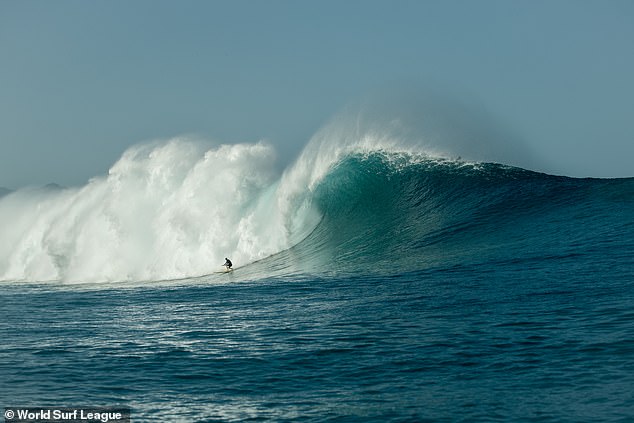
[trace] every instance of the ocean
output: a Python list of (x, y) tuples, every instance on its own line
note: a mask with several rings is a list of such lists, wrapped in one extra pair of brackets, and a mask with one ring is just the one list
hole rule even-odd
[[(634, 179), (584, 179), (550, 175), (503, 164), (440, 156), (379, 141), (336, 145), (310, 144), (294, 164), (279, 171), (273, 149), (267, 143), (214, 145), (180, 139), (131, 147), (107, 174), (76, 188), (47, 187), (17, 190), (0, 198), (0, 397), (4, 407), (130, 406), (133, 422), (317, 421), (376, 422), (619, 422), (634, 421)], [(218, 274), (226, 256), (234, 262), (234, 271)]]

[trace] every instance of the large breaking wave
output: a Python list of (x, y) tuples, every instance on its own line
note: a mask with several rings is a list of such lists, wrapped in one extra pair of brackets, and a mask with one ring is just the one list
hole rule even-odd
[[(266, 143), (218, 145), (183, 138), (131, 147), (104, 177), (97, 177), (81, 188), (23, 189), (0, 198), (0, 280), (86, 282), (163, 280), (207, 275), (218, 269), (227, 256), (243, 269), (245, 277), (264, 277), (273, 274), (347, 272), (403, 272), (486, 259), (488, 253), (500, 260), (502, 250), (514, 258), (543, 254), (549, 248), (548, 231), (569, 230), (582, 239), (581, 232), (570, 229), (571, 217), (581, 213), (600, 214), (624, 204), (596, 206), (594, 201), (598, 192), (611, 201), (626, 201), (631, 209), (632, 180), (598, 181), (556, 177), (493, 163), (468, 162), (424, 144), (407, 142), (393, 132), (345, 125), (329, 125), (308, 143), (294, 164), (279, 172), (274, 148)], [(577, 254), (560, 248), (555, 254)]]

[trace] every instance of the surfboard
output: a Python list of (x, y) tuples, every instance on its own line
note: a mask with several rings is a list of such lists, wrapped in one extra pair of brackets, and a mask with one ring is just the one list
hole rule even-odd
[(216, 273), (228, 273), (233, 271), (234, 269), (232, 268), (230, 269), (226, 269), (219, 271), (213, 272)]

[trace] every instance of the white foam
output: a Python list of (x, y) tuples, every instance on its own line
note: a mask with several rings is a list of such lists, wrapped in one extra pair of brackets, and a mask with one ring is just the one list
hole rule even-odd
[[(228, 256), (237, 264), (244, 264), (267, 256), (290, 246), (293, 224), (302, 211), (288, 209), (293, 202), (279, 198), (287, 190), (279, 189), (279, 177), (275, 165), (275, 152), (271, 146), (264, 143), (213, 146), (185, 139), (175, 139), (168, 142), (133, 147), (126, 151), (105, 177), (95, 178), (82, 188), (55, 191), (41, 190), (22, 190), (9, 195), (0, 201), (0, 280), (8, 280), (85, 282), (170, 279), (205, 274), (217, 269)], [(285, 214), (292, 215), (288, 223)], [(279, 205), (288, 206), (281, 211)]]

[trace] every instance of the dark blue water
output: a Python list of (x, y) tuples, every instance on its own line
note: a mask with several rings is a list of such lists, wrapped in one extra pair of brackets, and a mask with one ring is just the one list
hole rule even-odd
[(117, 284), (3, 283), (0, 287), (0, 380), (0, 397), (5, 406), (125, 405), (132, 408), (133, 421), (529, 421), (634, 421), (634, 179), (588, 180), (554, 177), (496, 165), (466, 166), (459, 164), (402, 163), (379, 156), (349, 158), (333, 171), (315, 193), (315, 202), (324, 215), (321, 223), (308, 238), (292, 249), (227, 274), (178, 281)]

